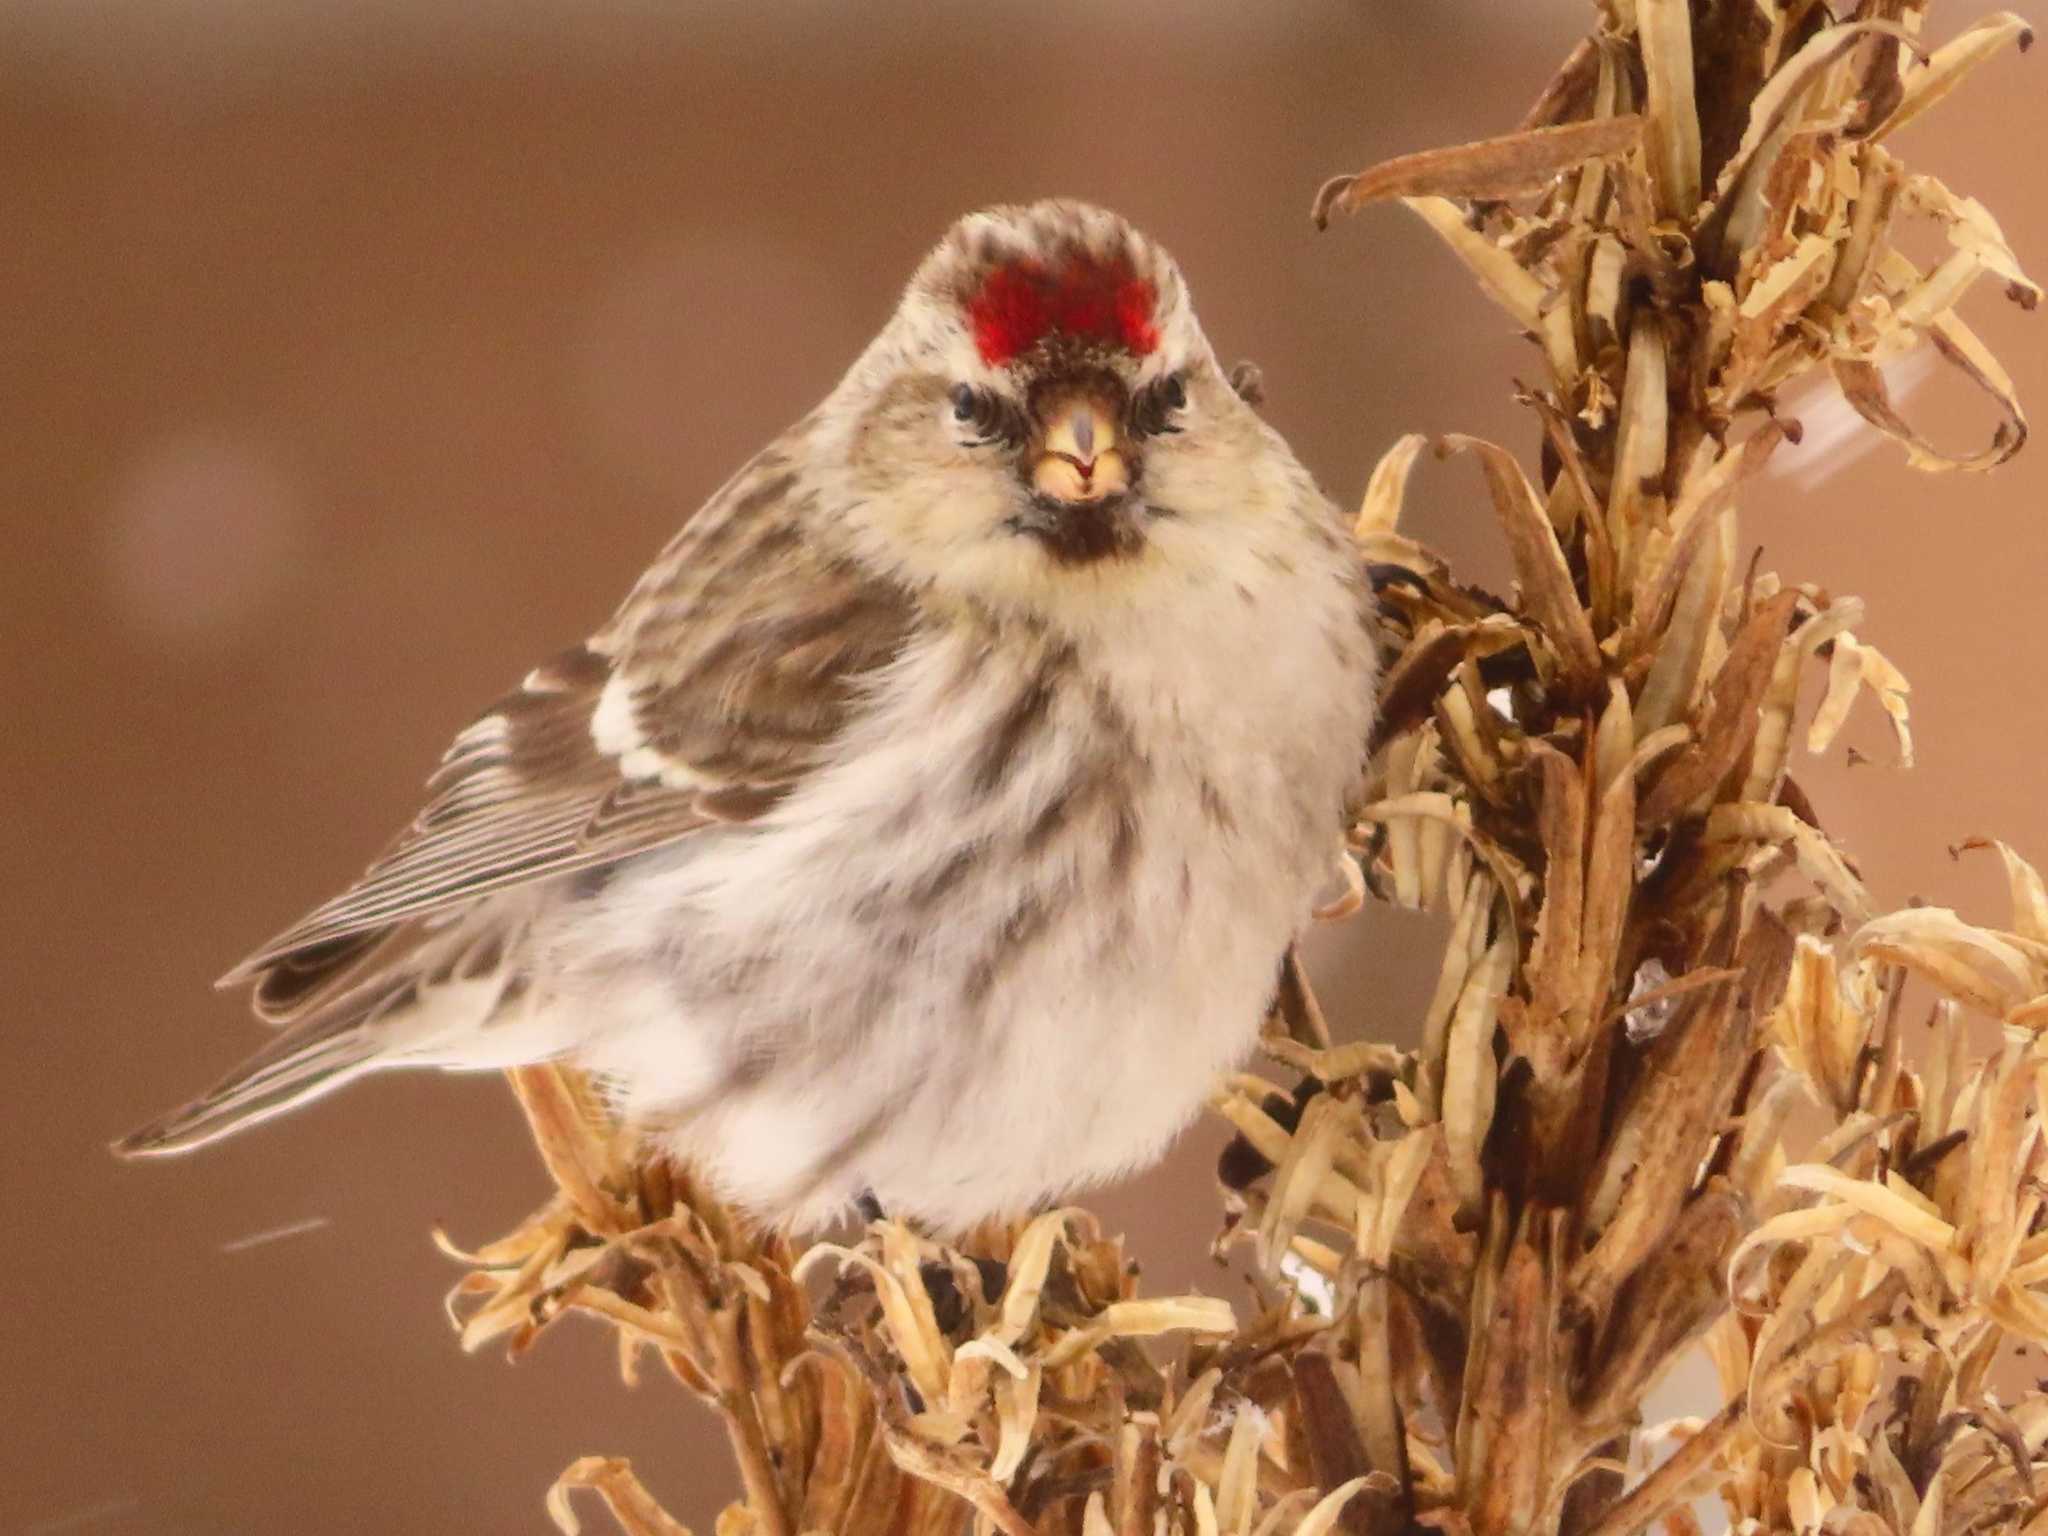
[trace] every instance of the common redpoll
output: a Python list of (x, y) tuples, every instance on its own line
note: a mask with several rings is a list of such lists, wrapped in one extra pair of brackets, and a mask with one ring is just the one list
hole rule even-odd
[(562, 1058), (594, 1073), (624, 1121), (698, 1166), (728, 1198), (767, 1217), (809, 1225), (870, 1191), (892, 1212), (954, 1228), (1150, 1162), (1253, 1042), (1281, 960), (1331, 871), (1372, 718), (1371, 600), (1340, 520), (1279, 437), (1231, 389), (1166, 252), (1108, 212), (1069, 201), (970, 215), (921, 264), (893, 318), (821, 405), (745, 466), (686, 524), (595, 637), (543, 665), (454, 739), (417, 821), (352, 885), (233, 970), (279, 1036), (214, 1090), (121, 1142), (130, 1154), (188, 1149), (386, 1067), (485, 1069)]

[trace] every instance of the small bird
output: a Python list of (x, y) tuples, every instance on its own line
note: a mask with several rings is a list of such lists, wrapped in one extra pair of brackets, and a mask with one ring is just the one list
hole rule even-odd
[(1283, 956), (1333, 872), (1372, 722), (1375, 666), (1370, 591), (1340, 516), (1218, 365), (1170, 256), (1109, 211), (1052, 200), (966, 216), (922, 263), (889, 322), (820, 406), (751, 460), (687, 522), (593, 638), (541, 665), (453, 740), (415, 820), (357, 881), (229, 972), (279, 1034), (214, 1089), (116, 1144), (127, 1155), (184, 1151), (386, 1068), (489, 1069), (560, 1059), (591, 1072), (624, 1122), (764, 1220), (814, 1227), (869, 1193), (892, 1212), (953, 1231), (1148, 1164), (1253, 1044)]

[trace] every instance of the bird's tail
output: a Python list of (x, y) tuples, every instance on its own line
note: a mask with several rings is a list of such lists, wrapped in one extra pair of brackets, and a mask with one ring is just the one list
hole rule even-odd
[(385, 1040), (357, 1013), (339, 1017), (316, 1017), (282, 1031), (274, 1041), (246, 1061), (207, 1092), (111, 1144), (113, 1152), (124, 1157), (165, 1155), (191, 1150), (328, 1093), (375, 1068), (385, 1053)]
[[(524, 932), (501, 912), (485, 909), (471, 923), (395, 937), (393, 944), (341, 952), (341, 962), (324, 984), (295, 974), (286, 989), (258, 986), (258, 1014), (298, 1013), (273, 1039), (209, 1091), (112, 1144), (116, 1154), (131, 1157), (185, 1152), (317, 1099), (368, 1073), (402, 1066), (478, 1071), (549, 1058), (565, 1048), (552, 1013), (537, 1007), (538, 994), (521, 983), (521, 970), (504, 959)], [(323, 953), (314, 965), (332, 965), (336, 956)]]

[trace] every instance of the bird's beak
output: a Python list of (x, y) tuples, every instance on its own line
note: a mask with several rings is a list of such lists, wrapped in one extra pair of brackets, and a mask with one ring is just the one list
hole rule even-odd
[(1068, 393), (1055, 398), (1041, 415), (1043, 425), (1031, 471), (1032, 486), (1039, 494), (1062, 503), (1078, 505), (1103, 501), (1129, 490), (1132, 470), (1112, 403), (1092, 391)]

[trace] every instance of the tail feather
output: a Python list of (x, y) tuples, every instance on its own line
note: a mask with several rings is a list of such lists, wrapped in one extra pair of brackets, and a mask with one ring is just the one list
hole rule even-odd
[(287, 974), (273, 987), (271, 974), (258, 983), (258, 1014), (292, 1018), (273, 1040), (206, 1093), (112, 1144), (114, 1152), (127, 1158), (187, 1151), (325, 1095), (368, 1072), (403, 1066), (481, 1069), (543, 1059), (562, 1048), (548, 1019), (533, 1011), (533, 996), (506, 955), (522, 940), (528, 907), (501, 900), (472, 914), (472, 921), (326, 943), (278, 965)]
[(206, 1093), (112, 1143), (112, 1151), (123, 1157), (165, 1155), (191, 1150), (328, 1093), (373, 1069), (384, 1049), (378, 1033), (354, 1018), (338, 1027), (332, 1019), (316, 1019), (286, 1031)]

